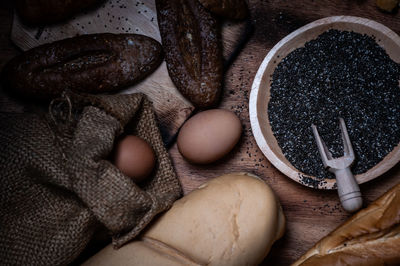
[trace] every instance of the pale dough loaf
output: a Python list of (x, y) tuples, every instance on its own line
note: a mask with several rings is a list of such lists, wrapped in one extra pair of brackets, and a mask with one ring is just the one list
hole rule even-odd
[(268, 253), (273, 243), (283, 235), (285, 226), (285, 219), (280, 205), (271, 188), (262, 180), (252, 175), (244, 173), (233, 173), (216, 178), (206, 183), (174, 203), (173, 207), (156, 220), (139, 239), (115, 251), (112, 246), (108, 246), (86, 262), (86, 265), (224, 265), (255, 265), (261, 262)]

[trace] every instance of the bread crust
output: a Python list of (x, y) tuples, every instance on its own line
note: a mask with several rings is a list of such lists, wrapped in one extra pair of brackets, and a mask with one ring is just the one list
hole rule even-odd
[(62, 21), (87, 8), (95, 5), (99, 2), (102, 2), (102, 0), (81, 0), (77, 1), (63, 0), (16, 0), (16, 10), (18, 14), (24, 22), (31, 24), (46, 24), (58, 22)]
[(384, 265), (400, 265), (400, 184), (398, 184), (366, 208), (358, 212), (343, 224), (320, 241), (292, 265), (294, 266), (301, 265)]
[(59, 95), (65, 90), (91, 93), (112, 92), (133, 84), (142, 79), (155, 70), (161, 62), (163, 57), (161, 44), (149, 37), (133, 34), (118, 34), (105, 33), (99, 34), (84, 35), (47, 44), (34, 48), (12, 59), (3, 70), (3, 79), (10, 90), (20, 96), (41, 99), (49, 99)]
[(152, 222), (139, 238), (116, 250), (109, 245), (86, 262), (84, 266), (121, 265), (185, 265), (232, 266), (257, 265), (266, 257), (275, 241), (282, 237), (285, 229), (285, 218), (279, 201), (271, 188), (260, 178), (248, 173), (232, 173), (211, 179), (175, 202), (170, 209)]
[(158, 20), (168, 70), (170, 76), (177, 89), (197, 107), (202, 108), (209, 108), (215, 106), (218, 102), (221, 94), (222, 74), (223, 70), (222, 61), (222, 53), (219, 41), (218, 27), (217, 22), (197, 0), (156, 0)]
[(217, 14), (217, 15), (231, 19), (243, 19), (247, 17), (248, 15), (248, 11), (247, 4), (245, 0), (199, 0), (199, 1), (202, 5), (213, 13)]

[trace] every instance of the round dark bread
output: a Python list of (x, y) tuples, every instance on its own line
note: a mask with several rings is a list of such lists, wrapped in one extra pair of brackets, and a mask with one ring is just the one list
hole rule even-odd
[(70, 90), (79, 92), (92, 93), (112, 92), (133, 84), (142, 79), (154, 71), (162, 61), (163, 56), (161, 44), (149, 37), (135, 34), (119, 34), (103, 33), (99, 34), (84, 35), (54, 42), (36, 47), (14, 58), (4, 67), (2, 75), (6, 86), (12, 93), (20, 96), (38, 99), (49, 99), (59, 95), (65, 90)]

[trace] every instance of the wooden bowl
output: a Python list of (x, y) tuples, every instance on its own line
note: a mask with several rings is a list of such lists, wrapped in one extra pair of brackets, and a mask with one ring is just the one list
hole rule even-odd
[[(335, 16), (321, 19), (306, 25), (291, 33), (275, 45), (267, 55), (260, 66), (254, 79), (251, 91), (249, 107), (250, 118), (253, 134), (260, 149), (271, 163), (284, 174), (299, 183), (311, 187), (321, 189), (336, 189), (336, 179), (329, 179), (319, 180), (313, 176), (307, 175), (295, 168), (285, 157), (274, 136), (269, 122), (268, 113), (268, 105), (270, 98), (270, 78), (279, 62), (291, 52), (296, 49), (303, 46), (307, 42), (314, 39), (327, 30), (332, 29), (351, 31), (375, 37), (378, 44), (385, 49), (388, 55), (396, 62), (400, 63), (400, 37), (394, 32), (385, 26), (369, 19), (347, 16)], [(400, 144), (381, 161), (367, 172), (354, 176), (359, 184), (366, 182), (381, 175), (395, 165), (400, 159)]]

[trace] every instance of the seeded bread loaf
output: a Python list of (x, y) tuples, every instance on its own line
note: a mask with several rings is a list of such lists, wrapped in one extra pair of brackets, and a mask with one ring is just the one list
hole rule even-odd
[(2, 74), (7, 88), (12, 92), (20, 96), (39, 99), (48, 99), (60, 95), (63, 90), (70, 90), (80, 92), (93, 93), (112, 92), (135, 83), (154, 71), (162, 61), (162, 47), (158, 42), (151, 38), (142, 35), (130, 34), (119, 34), (103, 33), (99, 34), (84, 35), (47, 44), (34, 48), (12, 59), (5, 67)]
[(324, 265), (325, 266), (333, 265), (338, 266), (342, 265), (363, 266), (390, 265), (400, 265), (400, 183), (366, 208), (360, 211), (339, 227), (321, 240), (298, 260), (292, 266)]
[(221, 93), (223, 64), (222, 59), (222, 51), (220, 46), (218, 28), (217, 22), (205, 8), (196, 0), (156, 0), (158, 20), (163, 46), (166, 56), (166, 61), (169, 74), (173, 82), (179, 91), (198, 108), (209, 108), (217, 105)]

